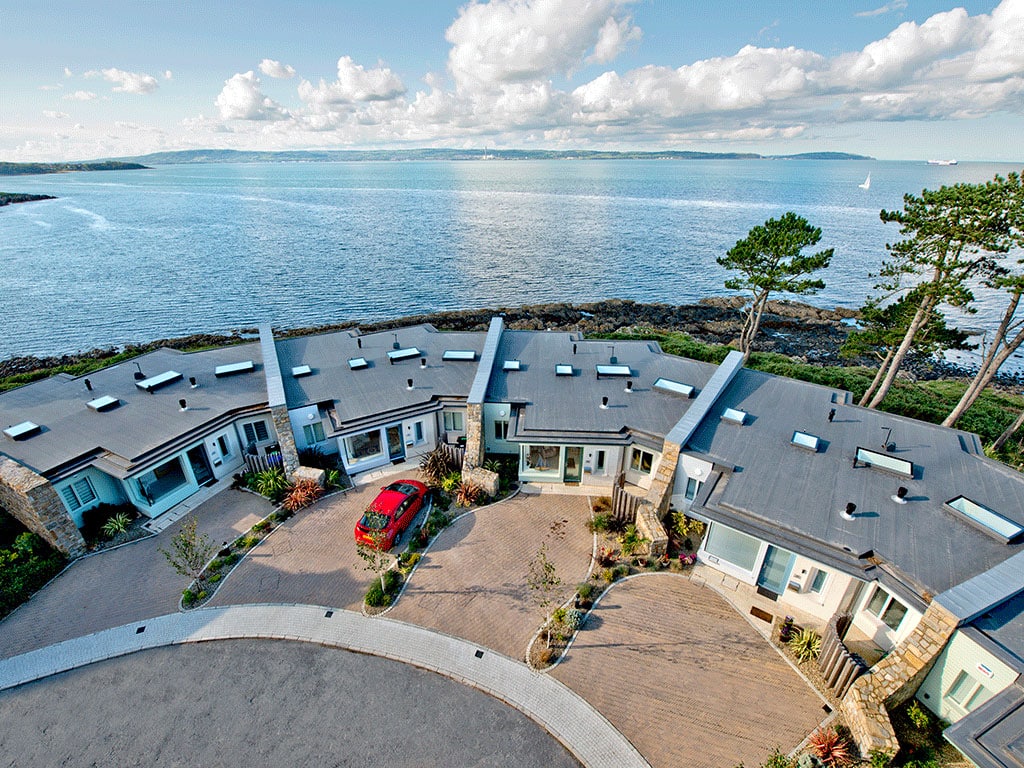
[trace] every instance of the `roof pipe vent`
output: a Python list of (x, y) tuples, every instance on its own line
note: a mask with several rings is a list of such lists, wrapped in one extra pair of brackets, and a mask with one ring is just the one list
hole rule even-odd
[(617, 358), (615, 355), (615, 349), (614, 345), (609, 345), (610, 353), (609, 364), (613, 365), (617, 364)]
[(608, 407), (608, 402), (609, 398), (607, 396), (603, 396), (605, 397), (602, 397), (602, 401), (600, 407), (602, 409), (607, 409)]
[(394, 340), (393, 345), (393, 349), (397, 350), (401, 348), (401, 346), (398, 340), (397, 332), (393, 334)]
[(573, 343), (572, 347), (574, 356), (576, 353), (577, 355), (577, 344), (575, 343)]
[(425, 358), (426, 357), (421, 357), (420, 360), (420, 368), (422, 369), (426, 369), (427, 367), (427, 362)]
[(414, 379), (411, 378), (407, 379), (407, 390), (411, 390), (410, 391), (414, 389), (413, 380)]
[(836, 413), (836, 409), (832, 407), (829, 411), (828, 416), (827, 418), (829, 423), (833, 423)]
[(856, 503), (850, 502), (846, 504), (845, 509), (840, 513), (842, 518), (849, 521), (853, 520), (855, 517)]
[(357, 337), (356, 342), (357, 340), (357, 347), (361, 349), (362, 347), (362, 341), (361, 337)]
[(624, 392), (628, 393), (632, 393), (633, 391), (633, 381), (631, 380), (627, 380)]
[(179, 407), (181, 412), (184, 412), (188, 410), (188, 408), (187, 403), (185, 399), (179, 399)]
[(141, 366), (138, 362), (134, 362), (138, 370), (133, 374), (135, 381), (143, 381), (146, 377), (142, 371)]
[(196, 377), (192, 376), (194, 377), (189, 377), (189, 380), (190, 388), (194, 389), (199, 387)]
[(91, 383), (90, 379), (86, 378), (84, 381), (85, 386), (88, 392), (89, 391), (93, 391), (92, 383)]
[(900, 486), (897, 490), (896, 494), (890, 497), (894, 502), (898, 504), (908, 504), (906, 497), (908, 493), (908, 488)]

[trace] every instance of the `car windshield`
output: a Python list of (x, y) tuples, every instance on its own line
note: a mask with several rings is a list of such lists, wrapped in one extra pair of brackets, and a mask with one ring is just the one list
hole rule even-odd
[(360, 521), (360, 526), (366, 529), (373, 530), (383, 530), (386, 526), (389, 520), (389, 516), (372, 510), (367, 510), (362, 517)]
[(415, 495), (417, 491), (416, 487), (402, 482), (396, 482), (386, 487), (385, 490), (398, 492), (408, 496)]

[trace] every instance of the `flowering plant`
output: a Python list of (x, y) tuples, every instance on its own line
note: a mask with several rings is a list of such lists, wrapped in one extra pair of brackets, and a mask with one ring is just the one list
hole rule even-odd
[(693, 565), (696, 561), (697, 557), (695, 553), (680, 553), (679, 558), (680, 564), (685, 567)]

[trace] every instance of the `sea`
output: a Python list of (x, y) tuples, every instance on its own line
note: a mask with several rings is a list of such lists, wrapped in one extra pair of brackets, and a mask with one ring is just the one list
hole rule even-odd
[[(58, 354), (204, 332), (227, 332), (269, 322), (279, 328), (386, 319), (443, 310), (619, 299), (684, 304), (725, 293), (726, 272), (715, 262), (754, 226), (792, 210), (823, 231), (818, 248), (834, 248), (831, 266), (821, 274), (827, 288), (803, 301), (821, 307), (859, 307), (872, 292), (873, 278), (899, 230), (879, 220), (880, 209), (900, 209), (903, 195), (958, 182), (980, 182), (1021, 167), (978, 162), (936, 167), (923, 162), (760, 160), (502, 160), (415, 162), (321, 162), (159, 165), (147, 170), (0, 177), (0, 190), (53, 195), (58, 199), (0, 207), (1, 357)], [(981, 295), (976, 315), (958, 318), (961, 325), (980, 332), (995, 325), (1000, 308), (997, 296)]]

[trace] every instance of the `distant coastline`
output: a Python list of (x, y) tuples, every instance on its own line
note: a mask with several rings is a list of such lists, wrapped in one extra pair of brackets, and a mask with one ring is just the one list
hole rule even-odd
[(484, 149), (449, 149), (282, 151), (198, 150), (169, 151), (119, 159), (118, 163), (128, 161), (150, 165), (200, 163), (310, 162), (410, 161), (547, 160), (874, 160), (872, 157), (842, 152), (815, 152), (787, 155), (763, 155), (754, 153), (681, 151), (654, 151), (650, 152), (626, 151), (568, 150), (504, 150)]
[(21, 193), (14, 193), (0, 192), (0, 207), (13, 204), (37, 201), (57, 199), (56, 197), (48, 195), (41, 195)]
[(24, 163), (0, 162), (0, 176), (9, 176), (32, 175), (88, 171), (137, 170), (147, 169), (145, 165), (133, 162), (113, 161), (105, 161), (74, 163)]

